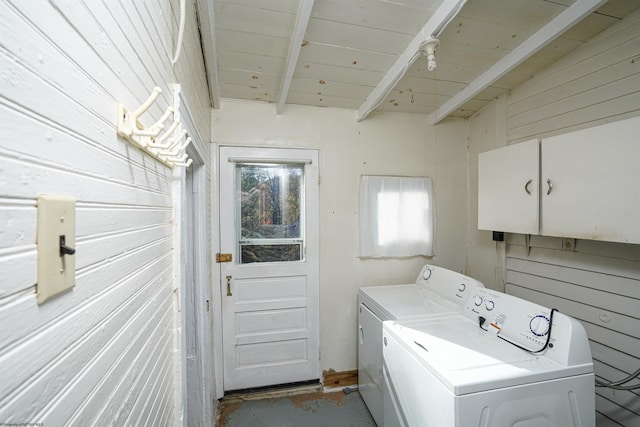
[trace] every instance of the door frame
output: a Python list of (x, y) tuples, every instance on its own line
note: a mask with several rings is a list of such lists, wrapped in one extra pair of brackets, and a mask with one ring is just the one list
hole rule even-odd
[(218, 291), (214, 288), (212, 293), (213, 301), (214, 318), (213, 333), (213, 351), (214, 365), (215, 387), (215, 399), (221, 399), (224, 395), (224, 385), (223, 378), (224, 374), (223, 353), (222, 304), (222, 297), (219, 286), (221, 280), (220, 269), (215, 262), (215, 253), (220, 249), (220, 211), (219, 207), (220, 193), (219, 152), (220, 147), (218, 143), (212, 143), (210, 152), (211, 158), (211, 171), (213, 184), (211, 190), (212, 195), (211, 202), (212, 255), (211, 260), (212, 266), (213, 286), (218, 286)]
[[(206, 214), (210, 207), (208, 188), (209, 184), (208, 169), (208, 138), (203, 138), (195, 125), (178, 83), (173, 86), (174, 96), (174, 114), (174, 119), (181, 122), (184, 128), (188, 129), (193, 141), (187, 148), (187, 154), (193, 162), (189, 168), (175, 168), (173, 172), (174, 246), (175, 302), (176, 342), (177, 350), (174, 359), (177, 373), (175, 383), (180, 390), (175, 396), (176, 407), (180, 412), (180, 424), (186, 426), (190, 417), (186, 405), (193, 384), (200, 384), (202, 400), (194, 405), (198, 412), (194, 416), (204, 425), (213, 425), (216, 410), (213, 403), (214, 387), (214, 365), (212, 349), (212, 327), (213, 317), (211, 271), (211, 247), (207, 237), (214, 234)], [(193, 310), (194, 326), (187, 322), (187, 304), (185, 293), (189, 284), (185, 273), (188, 266), (186, 258), (190, 252), (193, 257), (193, 291), (195, 299), (202, 303), (188, 308)], [(196, 368), (196, 372), (190, 374), (187, 368), (187, 338), (196, 334), (200, 337), (197, 352), (200, 356)], [(209, 300), (209, 312), (206, 308), (206, 300)], [(191, 376), (199, 376), (197, 381)]]
[[(178, 286), (176, 290), (177, 302), (177, 311), (176, 315), (180, 345), (179, 359), (181, 390), (182, 397), (179, 402), (182, 413), (182, 424), (187, 425), (188, 418), (195, 417), (204, 420), (212, 417), (213, 412), (212, 403), (207, 403), (210, 387), (206, 382), (211, 375), (210, 338), (211, 332), (207, 323), (207, 314), (204, 304), (190, 305), (186, 295), (192, 294), (194, 300), (204, 302), (208, 297), (207, 289), (209, 282), (207, 271), (208, 259), (206, 238), (195, 238), (206, 235), (206, 220), (193, 220), (199, 217), (198, 212), (206, 208), (206, 176), (204, 162), (195, 148), (188, 153), (193, 162), (189, 170), (174, 172), (176, 201), (174, 205), (176, 220), (174, 224), (176, 241), (174, 253), (176, 269), (175, 274)], [(187, 368), (187, 344), (194, 335), (200, 338), (196, 343), (196, 352), (200, 357), (197, 361), (196, 371), (191, 373)], [(197, 414), (190, 414), (186, 403), (193, 394), (193, 387), (197, 384), (203, 385), (197, 392), (202, 398), (201, 402), (194, 402)], [(188, 280), (188, 270), (192, 272), (192, 281)], [(187, 262), (188, 257), (191, 261)]]
[[(213, 184), (211, 191), (212, 195), (211, 206), (212, 252), (213, 274), (213, 286), (219, 289), (213, 289), (213, 307), (214, 311), (213, 340), (214, 369), (215, 383), (215, 399), (221, 399), (224, 395), (224, 364), (223, 329), (222, 325), (223, 319), (222, 301), (221, 270), (215, 261), (215, 253), (220, 252), (221, 245), (220, 222), (220, 147), (268, 149), (295, 149), (316, 151), (318, 166), (318, 197), (316, 206), (319, 226), (320, 214), (320, 198), (319, 189), (321, 153), (319, 149), (314, 147), (294, 146), (281, 147), (277, 146), (265, 146), (245, 144), (211, 143), (211, 168)], [(317, 252), (317, 278), (318, 282), (316, 299), (316, 317), (318, 341), (317, 349), (318, 367), (318, 378), (321, 379), (320, 342), (320, 251), (319, 230), (316, 230)]]

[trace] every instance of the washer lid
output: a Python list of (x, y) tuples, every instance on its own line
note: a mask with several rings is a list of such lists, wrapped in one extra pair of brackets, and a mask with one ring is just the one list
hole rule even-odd
[(362, 302), (371, 310), (383, 320), (393, 320), (440, 313), (447, 312), (459, 312), (461, 309), (461, 304), (457, 304), (414, 284), (406, 285), (375, 286), (365, 287), (361, 287), (359, 291)]
[(423, 367), (432, 373), (455, 395), (462, 395), (466, 394), (592, 372), (593, 368), (592, 364), (567, 367), (543, 355), (531, 354), (481, 329), (472, 321), (460, 315), (452, 315), (447, 318), (443, 318), (416, 322), (384, 322), (384, 331), (396, 338), (404, 348), (413, 354)]

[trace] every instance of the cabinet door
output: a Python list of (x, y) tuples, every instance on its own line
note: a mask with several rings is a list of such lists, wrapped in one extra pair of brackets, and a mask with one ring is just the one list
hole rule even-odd
[(539, 234), (539, 198), (538, 194), (539, 172), (539, 141), (537, 139), (511, 145), (479, 154), (478, 164), (478, 229), (531, 234)]
[(541, 234), (547, 235), (631, 243), (640, 243), (640, 139), (640, 117), (621, 121), (544, 139), (542, 143), (542, 181), (541, 195), (542, 211)]

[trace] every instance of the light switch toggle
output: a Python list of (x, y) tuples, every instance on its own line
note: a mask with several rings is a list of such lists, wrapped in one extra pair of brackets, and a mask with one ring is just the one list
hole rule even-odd
[(67, 255), (74, 255), (76, 251), (75, 249), (70, 247), (66, 245), (66, 236), (64, 235), (60, 235), (59, 237), (60, 247), (59, 245), (60, 255), (61, 257)]

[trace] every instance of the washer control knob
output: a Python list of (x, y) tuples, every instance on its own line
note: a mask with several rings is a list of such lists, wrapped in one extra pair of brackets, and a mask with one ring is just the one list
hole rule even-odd
[(474, 298), (474, 304), (477, 306), (481, 306), (483, 302), (483, 298), (481, 296), (477, 295)]
[(495, 306), (495, 302), (492, 300), (487, 300), (485, 304), (486, 309), (489, 311), (493, 310)]
[(432, 272), (431, 268), (427, 267), (423, 272), (423, 279), (428, 281), (432, 274)]
[(458, 289), (459, 292), (464, 292), (466, 288), (466, 284), (464, 283), (460, 283)]
[(530, 324), (530, 329), (533, 334), (539, 337), (545, 336), (548, 332), (549, 328), (549, 318), (543, 315), (536, 315), (531, 319)]

